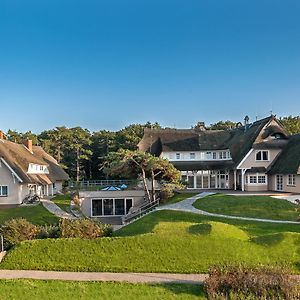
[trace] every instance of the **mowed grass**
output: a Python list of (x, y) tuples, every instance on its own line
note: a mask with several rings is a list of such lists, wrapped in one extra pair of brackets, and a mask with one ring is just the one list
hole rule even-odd
[(159, 300), (164, 299), (177, 299), (196, 300), (206, 299), (202, 287), (198, 285), (180, 284), (137, 284), (123, 283), (101, 282), (87, 282), (65, 281), (52, 281), (30, 280), (0, 280), (0, 299), (12, 300), (13, 299), (33, 300), (48, 299), (70, 299), (74, 300), (79, 299), (99, 299), (112, 300), (135, 299), (150, 300), (155, 299)]
[(41, 204), (26, 206), (22, 206), (14, 208), (2, 209), (0, 211), (0, 225), (7, 221), (11, 219), (22, 218), (24, 218), (33, 223), (37, 225), (51, 224), (55, 224), (58, 222), (59, 218), (54, 215), (44, 208), (42, 204), (40, 203)]
[(300, 225), (283, 225), (252, 222), (233, 222), (237, 220), (213, 219), (189, 213), (166, 211), (160, 211), (151, 214), (119, 231), (118, 236), (93, 240), (71, 239), (43, 240), (27, 241), (22, 243), (7, 254), (0, 266), (3, 269), (24, 269), (47, 270), (82, 271), (133, 272), (153, 272), (198, 273), (207, 272), (211, 265), (222, 265), (243, 264), (247, 266), (267, 265), (268, 266), (287, 265), (295, 272), (299, 272), (300, 251)]
[(52, 201), (63, 210), (69, 212), (70, 210), (70, 205), (71, 199), (70, 195), (58, 195), (54, 197), (50, 200)]
[(289, 220), (296, 221), (300, 214), (300, 212), (296, 212), (297, 205), (291, 203), (286, 200), (280, 199), (276, 199), (271, 197), (265, 196), (236, 196), (219, 194), (215, 194), (197, 200), (193, 205), (195, 208), (203, 210), (208, 212), (220, 214), (225, 214), (235, 216), (239, 216), (257, 218), (261, 218), (277, 220)]
[(188, 192), (186, 193), (175, 193), (173, 197), (171, 197), (168, 199), (167, 199), (160, 204), (162, 205), (171, 204), (179, 202), (186, 199), (194, 196), (198, 194), (199, 193)]

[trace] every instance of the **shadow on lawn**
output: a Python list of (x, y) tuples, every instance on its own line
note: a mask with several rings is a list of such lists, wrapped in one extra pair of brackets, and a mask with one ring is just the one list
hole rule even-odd
[(199, 299), (206, 299), (206, 294), (204, 290), (202, 285), (190, 284), (186, 284), (164, 283), (166, 284), (161, 284), (162, 287), (176, 295), (183, 294), (194, 295), (192, 296), (202, 297)]

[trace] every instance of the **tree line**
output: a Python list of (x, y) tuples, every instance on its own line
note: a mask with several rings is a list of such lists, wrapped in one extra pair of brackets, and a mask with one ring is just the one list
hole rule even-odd
[[(110, 154), (122, 150), (136, 150), (137, 144), (141, 140), (145, 128), (162, 128), (158, 122), (152, 123), (148, 122), (144, 124), (132, 124), (118, 131), (101, 130), (95, 132), (91, 132), (87, 129), (79, 127), (68, 128), (63, 126), (41, 132), (40, 134), (36, 134), (30, 131), (24, 133), (13, 130), (9, 130), (6, 134), (7, 139), (14, 142), (21, 143), (26, 139), (31, 139), (34, 145), (39, 145), (43, 147), (45, 151), (52, 155), (58, 162), (68, 173), (72, 179), (77, 180), (84, 179), (104, 179), (108, 176), (105, 170)], [(290, 135), (300, 133), (300, 116), (287, 116), (279, 119)], [(224, 130), (236, 127), (238, 123), (228, 120), (226, 121), (220, 121), (205, 127), (209, 130)], [(199, 122), (195, 127), (199, 124), (203, 122)]]

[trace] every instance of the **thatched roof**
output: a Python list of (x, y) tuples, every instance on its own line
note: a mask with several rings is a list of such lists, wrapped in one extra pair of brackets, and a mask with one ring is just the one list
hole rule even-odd
[[(50, 184), (56, 181), (67, 180), (70, 178), (65, 171), (60, 167), (56, 160), (44, 151), (41, 147), (37, 146), (33, 146), (32, 154), (24, 145), (11, 142), (7, 140), (2, 139), (0, 142), (0, 158), (3, 158), (14, 171), (25, 183), (29, 183)], [(28, 168), (30, 163), (41, 165), (46, 165), (49, 171), (49, 174), (27, 174)]]
[[(162, 151), (189, 151), (222, 150), (229, 149), (231, 153), (232, 159), (230, 163), (232, 168), (236, 167), (249, 151), (255, 142), (261, 142), (264, 140), (259, 135), (263, 130), (263, 129), (271, 120), (275, 120), (275, 116), (270, 116), (270, 117), (257, 121), (247, 126), (246, 131), (244, 126), (233, 129), (225, 130), (212, 130), (200, 131), (193, 129), (145, 129), (143, 138), (138, 145), (139, 149), (153, 154), (159, 156)], [(229, 168), (228, 161), (218, 162), (220, 170), (228, 166)], [(186, 164), (182, 164), (182, 168), (186, 168)], [(270, 133), (263, 132), (267, 137)], [(190, 163), (195, 165), (195, 162)], [(271, 145), (275, 145), (276, 142)]]
[(270, 175), (271, 174), (300, 174), (300, 134), (296, 134), (298, 135), (294, 135), (290, 136), (288, 144), (286, 146), (276, 160), (269, 170)]

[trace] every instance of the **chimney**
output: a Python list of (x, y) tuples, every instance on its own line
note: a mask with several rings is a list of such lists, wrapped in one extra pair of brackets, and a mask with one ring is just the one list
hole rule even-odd
[(206, 131), (205, 124), (205, 122), (198, 122), (196, 126), (194, 128), (199, 131)]
[(244, 119), (244, 128), (245, 132), (248, 130), (249, 126), (249, 121), (250, 119), (248, 115), (246, 115)]
[(0, 139), (3, 140), (4, 139), (4, 135), (3, 131), (0, 130)]
[(26, 148), (31, 152), (33, 152), (32, 142), (33, 141), (28, 139), (23, 142), (23, 143)]

